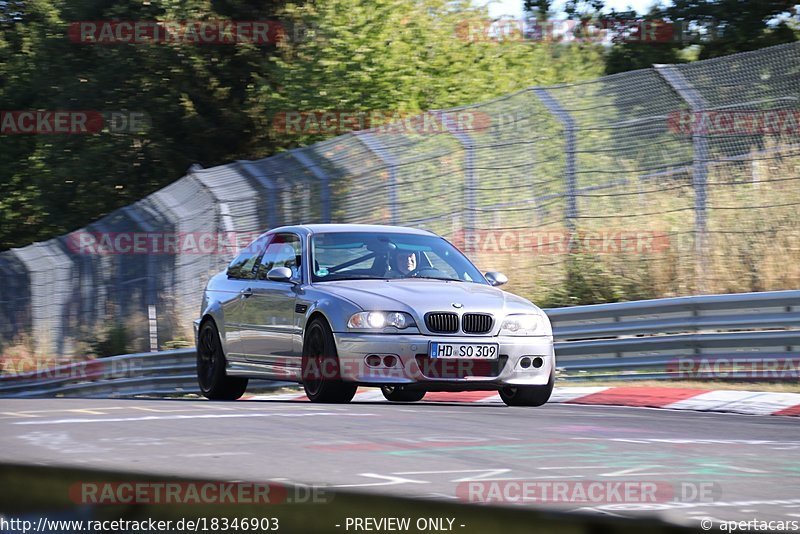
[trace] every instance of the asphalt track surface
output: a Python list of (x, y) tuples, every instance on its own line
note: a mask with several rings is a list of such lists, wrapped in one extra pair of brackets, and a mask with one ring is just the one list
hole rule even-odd
[(478, 495), (509, 484), (556, 482), (591, 482), (656, 483), (659, 488), (670, 487), (674, 493), (665, 496), (660, 489), (657, 502), (616, 501), (611, 503), (539, 502), (521, 501), (515, 492), (505, 499), (504, 505), (539, 506), (622, 516), (656, 515), (670, 521), (697, 526), (700, 520), (800, 520), (800, 425), (797, 418), (706, 413), (638, 408), (552, 404), (539, 408), (510, 408), (498, 404), (431, 402), (404, 404), (357, 402), (347, 405), (316, 405), (304, 401), (254, 400), (222, 403), (199, 400), (4, 399), (0, 401), (0, 460), (5, 462), (132, 471), (201, 478), (316, 484), (338, 489), (448, 500), (468, 500), (465, 484), (479, 482)]

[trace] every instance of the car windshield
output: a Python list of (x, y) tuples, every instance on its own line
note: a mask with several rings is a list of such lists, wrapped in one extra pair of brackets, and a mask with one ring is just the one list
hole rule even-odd
[(319, 282), (340, 280), (413, 278), (446, 280), (488, 284), (480, 272), (461, 252), (439, 236), (400, 233), (350, 232), (333, 232), (313, 235), (311, 241), (312, 267), (312, 282)]

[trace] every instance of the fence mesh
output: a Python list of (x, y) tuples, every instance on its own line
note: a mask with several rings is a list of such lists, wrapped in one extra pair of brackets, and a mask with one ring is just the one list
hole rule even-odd
[[(191, 322), (199, 312), (201, 291), (210, 275), (222, 269), (235, 253), (235, 245), (203, 254), (201, 248), (187, 251), (185, 237), (238, 236), (239, 242), (276, 225), (321, 222), (353, 222), (409, 225), (434, 230), (464, 249), (482, 270), (501, 270), (510, 276), (509, 290), (548, 306), (694, 294), (788, 289), (800, 286), (800, 231), (797, 214), (800, 203), (800, 43), (682, 65), (666, 65), (575, 84), (529, 89), (485, 103), (426, 114), (415, 125), (432, 116), (438, 128), (377, 128), (355, 132), (258, 161), (241, 161), (210, 169), (193, 168), (179, 181), (68, 236), (0, 253), (0, 335), (6, 352), (12, 348), (54, 358), (87, 351), (112, 325), (124, 328), (129, 350), (146, 350), (182, 339), (191, 342)], [(183, 249), (111, 254), (86, 252), (80, 240), (85, 233), (113, 238), (133, 233), (181, 236)]]

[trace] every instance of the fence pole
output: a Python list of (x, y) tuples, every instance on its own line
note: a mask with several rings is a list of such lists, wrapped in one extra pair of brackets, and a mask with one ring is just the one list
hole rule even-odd
[(475, 174), (475, 145), (470, 135), (456, 124), (454, 124), (452, 112), (440, 111), (440, 118), (444, 127), (461, 145), (464, 151), (464, 183), (465, 187), (464, 198), (465, 207), (463, 244), (465, 252), (470, 252), (474, 241), (473, 236), (477, 229), (475, 217), (476, 210), (475, 191), (477, 182)]
[(575, 242), (573, 238), (576, 230), (576, 219), (578, 215), (576, 192), (576, 126), (573, 118), (565, 108), (544, 88), (534, 88), (533, 92), (552, 115), (561, 123), (564, 128), (565, 152), (565, 198), (566, 202), (565, 223), (567, 230), (570, 234), (570, 244)]
[[(707, 137), (693, 128), (691, 133), (693, 152), (692, 180), (695, 197), (695, 253), (696, 257), (695, 270), (696, 284), (698, 292), (707, 292), (706, 276), (708, 271), (707, 249), (707, 169), (709, 158)], [(655, 65), (656, 71), (662, 76), (667, 83), (689, 106), (690, 111), (694, 115), (701, 112), (707, 108), (707, 103), (700, 93), (696, 90), (675, 66), (676, 65)]]
[(389, 189), (388, 193), (390, 216), (390, 224), (395, 225), (399, 223), (398, 215), (397, 194), (398, 183), (397, 178), (397, 163), (393, 156), (366, 130), (362, 131), (354, 131), (353, 135), (382, 161), (387, 167), (389, 171)]
[(256, 182), (254, 189), (261, 188), (266, 191), (266, 197), (269, 201), (269, 208), (266, 220), (268, 228), (274, 228), (279, 226), (278, 210), (275, 206), (279, 205), (276, 192), (277, 188), (273, 180), (262, 171), (262, 169), (258, 168), (255, 162), (244, 160), (238, 160), (236, 163), (241, 173), (246, 177)]
[[(156, 263), (157, 259), (152, 251), (148, 251), (146, 255), (146, 270), (145, 275), (146, 279), (145, 300), (146, 313), (148, 317), (150, 336), (150, 343), (152, 352), (158, 350), (158, 341), (157, 336), (153, 340), (153, 327), (157, 328), (157, 322), (156, 307), (158, 303), (157, 278), (158, 269)], [(124, 207), (121, 211), (143, 231), (151, 233), (156, 231), (155, 227), (147, 221), (138, 213), (135, 204)]]
[(330, 180), (327, 174), (321, 169), (319, 165), (313, 162), (303, 150), (298, 149), (288, 151), (300, 164), (306, 168), (319, 180), (321, 187), (321, 218), (323, 223), (331, 223), (331, 205)]

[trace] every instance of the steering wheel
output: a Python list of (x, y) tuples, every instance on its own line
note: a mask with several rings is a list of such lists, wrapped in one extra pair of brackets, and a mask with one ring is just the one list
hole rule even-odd
[(433, 267), (420, 267), (411, 271), (404, 276), (409, 277), (418, 277), (422, 276), (422, 273), (428, 272), (441, 273), (440, 270)]

